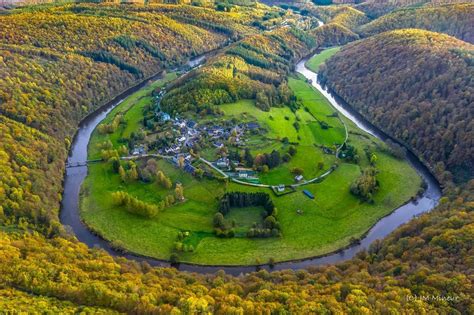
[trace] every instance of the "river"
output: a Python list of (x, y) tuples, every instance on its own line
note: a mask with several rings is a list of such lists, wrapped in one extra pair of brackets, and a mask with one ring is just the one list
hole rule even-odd
[[(324, 256), (288, 262), (278, 263), (271, 267), (267, 265), (259, 266), (205, 266), (182, 263), (176, 266), (179, 270), (203, 273), (211, 273), (221, 270), (234, 275), (255, 271), (259, 269), (275, 270), (292, 269), (301, 269), (314, 265), (331, 264), (352, 258), (358, 252), (366, 248), (377, 239), (382, 239), (402, 224), (407, 222), (415, 216), (431, 210), (436, 206), (441, 195), (439, 184), (428, 170), (413, 153), (407, 152), (407, 159), (422, 177), (426, 184), (426, 189), (422, 196), (414, 201), (408, 202), (377, 222), (359, 243), (335, 253)], [(77, 239), (91, 247), (98, 247), (103, 249), (115, 256), (120, 256), (139, 261), (146, 261), (153, 266), (171, 266), (168, 262), (136, 255), (119, 253), (112, 249), (109, 243), (87, 229), (80, 219), (79, 210), (79, 203), (80, 187), (87, 174), (87, 166), (66, 168), (64, 183), (64, 190), (61, 205), (60, 219), (63, 225), (70, 227)], [(73, 141), (68, 160), (68, 165), (74, 165), (78, 163), (84, 163), (87, 159), (87, 152), (89, 140), (94, 129), (106, 116), (111, 110), (122, 102), (124, 98), (148, 84), (150, 80), (127, 91), (106, 105), (83, 120)], [(361, 129), (385, 141), (389, 137), (362, 117), (342, 100), (319, 85), (317, 81), (317, 74), (305, 67), (306, 59), (299, 62), (296, 66), (296, 71), (312, 81), (312, 85), (320, 91), (340, 113), (352, 121)], [(192, 66), (198, 66), (205, 59), (201, 56), (191, 60), (188, 64)]]

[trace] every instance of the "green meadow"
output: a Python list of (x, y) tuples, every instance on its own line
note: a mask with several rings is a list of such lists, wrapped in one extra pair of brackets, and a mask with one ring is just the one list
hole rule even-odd
[(329, 48), (314, 56), (306, 62), (306, 67), (310, 69), (310, 70), (314, 72), (318, 72), (319, 68), (322, 63), (340, 50), (340, 47), (335, 47), (333, 48)]

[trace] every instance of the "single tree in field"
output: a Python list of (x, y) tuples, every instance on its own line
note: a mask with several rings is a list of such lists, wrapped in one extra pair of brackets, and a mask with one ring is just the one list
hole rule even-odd
[(185, 161), (183, 156), (180, 156), (178, 160), (178, 164), (179, 168), (182, 168), (180, 169), (184, 168), (185, 162), (183, 161)]
[(138, 178), (138, 173), (137, 168), (135, 164), (132, 164), (130, 170), (128, 172), (128, 177), (130, 181), (136, 181)]
[(370, 163), (372, 166), (375, 165), (378, 159), (377, 155), (373, 153), (372, 153), (370, 157)]
[(225, 220), (223, 214), (219, 212), (217, 212), (214, 217), (213, 220), (213, 224), (215, 228), (221, 228), (225, 227)]
[(118, 158), (117, 157), (113, 157), (108, 161), (111, 162), (113, 171), (116, 173), (120, 172), (119, 171), (120, 166), (120, 162)]
[(177, 183), (176, 186), (175, 191), (176, 199), (180, 201), (183, 201), (184, 199), (184, 189), (181, 183)]
[(125, 182), (126, 180), (126, 173), (123, 167), (120, 164), (118, 171), (119, 174), (122, 182)]

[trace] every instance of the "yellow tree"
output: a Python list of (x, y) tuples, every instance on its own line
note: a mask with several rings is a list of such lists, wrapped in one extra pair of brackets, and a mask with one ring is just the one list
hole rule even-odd
[(184, 189), (181, 183), (177, 183), (176, 186), (175, 191), (176, 199), (180, 201), (183, 201), (184, 199)]

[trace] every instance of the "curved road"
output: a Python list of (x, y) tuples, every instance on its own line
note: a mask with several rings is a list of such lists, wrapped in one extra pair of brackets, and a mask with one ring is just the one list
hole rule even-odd
[[(352, 258), (357, 252), (368, 247), (373, 241), (385, 237), (400, 225), (407, 222), (417, 215), (431, 210), (436, 206), (441, 195), (440, 189), (437, 182), (425, 166), (412, 153), (408, 152), (408, 160), (424, 179), (427, 185), (427, 189), (421, 197), (400, 207), (387, 216), (378, 221), (368, 232), (360, 243), (338, 252), (321, 257), (311, 258), (295, 261), (279, 263), (272, 268), (268, 266), (204, 266), (188, 264), (181, 264), (177, 267), (181, 270), (203, 273), (210, 273), (219, 270), (223, 270), (230, 274), (236, 275), (261, 269), (279, 270), (284, 269), (299, 269), (314, 265), (334, 263)], [(79, 195), (81, 185), (87, 174), (87, 166), (67, 168), (65, 176), (63, 196), (60, 217), (62, 223), (70, 228), (79, 241), (83, 242), (90, 247), (100, 247), (115, 256), (121, 256), (139, 261), (146, 261), (154, 266), (170, 266), (167, 262), (131, 254), (121, 254), (112, 249), (108, 242), (90, 232), (81, 221), (79, 213)], [(92, 133), (95, 128), (115, 106), (121, 103), (124, 98), (146, 84), (144, 83), (138, 87), (133, 88), (88, 117), (82, 122), (74, 139), (68, 160), (68, 164), (84, 163), (87, 159), (87, 147)], [(296, 70), (312, 81), (313, 86), (322, 92), (339, 112), (355, 123), (358, 127), (375, 136), (384, 140), (388, 137), (369, 122), (365, 120), (341, 100), (320, 86), (317, 82), (317, 74), (304, 67), (307, 60), (303, 60), (296, 65)], [(198, 63), (203, 60), (199, 58)]]

